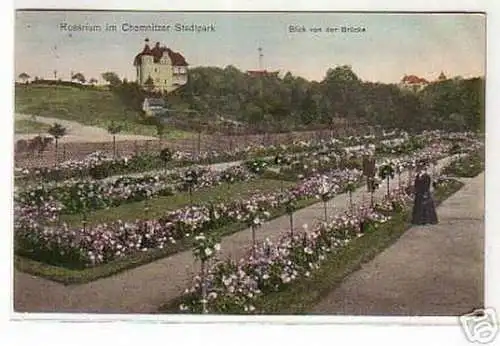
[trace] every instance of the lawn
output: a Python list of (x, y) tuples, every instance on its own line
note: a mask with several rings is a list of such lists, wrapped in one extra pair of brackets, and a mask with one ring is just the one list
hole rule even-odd
[(48, 130), (50, 127), (50, 125), (41, 123), (31, 120), (23, 119), (25, 120), (17, 120), (16, 118), (15, 123), (15, 133), (18, 134), (24, 134), (31, 133), (29, 134), (37, 133), (41, 133), (45, 134)]
[(476, 176), (480, 173), (484, 171), (485, 167), (485, 154), (484, 150), (480, 151), (474, 152), (455, 161), (445, 169), (443, 173), (450, 176), (463, 177), (471, 178)]
[[(162, 196), (147, 201), (134, 202), (121, 205), (113, 208), (94, 211), (88, 217), (87, 222), (89, 225), (118, 220), (127, 221), (139, 219), (150, 219), (160, 217), (170, 210), (177, 209), (190, 204), (190, 197), (188, 193), (179, 193), (169, 196)], [(295, 185), (293, 182), (281, 182), (277, 180), (265, 179), (256, 179), (245, 182), (238, 182), (231, 184), (224, 184), (193, 192), (193, 203), (206, 203), (210, 201), (219, 201), (226, 202), (240, 198), (245, 198), (259, 192), (273, 192), (279, 190), (283, 184), (283, 188), (289, 188)], [(60, 220), (72, 225), (80, 225), (82, 220), (82, 215), (63, 215)], [(145, 216), (145, 206), (148, 205), (148, 212)]]
[[(112, 120), (123, 125), (123, 133), (152, 136), (156, 134), (156, 127), (139, 123), (140, 111), (131, 109), (125, 106), (121, 100), (111, 91), (98, 88), (87, 88), (81, 89), (76, 87), (66, 86), (32, 85), (15, 86), (15, 109), (16, 113), (32, 114), (38, 116), (43, 116), (75, 121), (85, 125), (107, 128)], [(192, 138), (191, 133), (172, 128), (166, 128), (164, 139)]]

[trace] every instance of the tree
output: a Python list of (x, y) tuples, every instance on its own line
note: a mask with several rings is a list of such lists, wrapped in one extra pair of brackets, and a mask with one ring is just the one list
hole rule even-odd
[(52, 141), (53, 139), (49, 137), (43, 137), (39, 135), (34, 138), (28, 141), (27, 146), (27, 150), (34, 156), (35, 152), (37, 151), (39, 156), (42, 156), (47, 147)]
[(98, 82), (98, 80), (97, 79), (92, 77), (92, 78), (89, 79), (89, 83), (93, 85), (97, 84)]
[(116, 158), (116, 134), (120, 133), (122, 130), (123, 126), (119, 124), (116, 124), (113, 120), (108, 127), (108, 133), (110, 133), (113, 137), (113, 157)]
[(24, 73), (19, 74), (18, 78), (22, 80), (25, 83), (27, 83), (30, 78), (30, 77), (27, 73), (23, 72)]
[(66, 135), (67, 131), (63, 126), (58, 123), (55, 123), (49, 128), (48, 133), (55, 138), (55, 146), (56, 166), (59, 162), (58, 157), (58, 140)]
[(144, 84), (146, 88), (148, 91), (152, 91), (154, 88), (154, 82), (151, 76), (149, 76), (145, 82)]
[(121, 80), (115, 72), (106, 72), (101, 74), (102, 78), (112, 86), (117, 86), (121, 84)]
[(83, 83), (81, 84), (85, 83), (86, 80), (83, 74), (79, 72), (71, 76), (71, 77), (72, 80), (76, 80), (78, 82)]
[(160, 159), (163, 161), (165, 170), (165, 175), (167, 172), (167, 168), (168, 162), (172, 161), (173, 153), (169, 148), (165, 148), (160, 150)]
[(351, 66), (347, 65), (341, 65), (343, 66), (338, 66), (332, 69), (332, 68), (328, 69), (326, 74), (325, 81), (348, 82), (359, 81), (359, 80), (358, 76), (354, 73)]
[(162, 138), (165, 132), (165, 124), (159, 119), (158, 119), (155, 124), (157, 134), (159, 141), (159, 147), (161, 150), (162, 144)]
[[(210, 131), (216, 131), (218, 124), (212, 120), (215, 116), (243, 123), (249, 131), (255, 132), (263, 130), (268, 132), (274, 129), (285, 130), (326, 129), (337, 132), (350, 127), (357, 132), (361, 125), (379, 125), (382, 129), (396, 127), (407, 130), (420, 130), (433, 128), (458, 129), (464, 126), (468, 129), (480, 128), (484, 126), (484, 78), (473, 78), (469, 79), (453, 78), (430, 84), (419, 92), (402, 89), (396, 84), (375, 83), (361, 80), (356, 74), (351, 66), (343, 65), (329, 68), (321, 82), (308, 81), (291, 73), (285, 73), (281, 79), (272, 75), (259, 75), (243, 72), (232, 66), (223, 69), (215, 67), (197, 67), (189, 70), (189, 83), (168, 95), (173, 108), (198, 110), (199, 114), (192, 118), (184, 117), (174, 120), (190, 130), (199, 122), (207, 122)], [(123, 93), (124, 102), (130, 102), (133, 91)], [(136, 99), (144, 100), (144, 96)]]
[(112, 88), (114, 95), (115, 93), (127, 107), (134, 110), (138, 110), (142, 109), (142, 104), (145, 98), (145, 94), (141, 87), (135, 82), (130, 82), (126, 83), (123, 83)]

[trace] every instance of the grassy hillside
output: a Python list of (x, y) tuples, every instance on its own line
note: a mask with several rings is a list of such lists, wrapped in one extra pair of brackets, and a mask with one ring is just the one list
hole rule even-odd
[[(156, 130), (154, 126), (140, 124), (140, 111), (129, 108), (114, 94), (108, 90), (100, 88), (78, 88), (70, 86), (28, 85), (17, 85), (15, 89), (15, 111), (19, 113), (32, 114), (39, 116), (44, 116), (76, 121), (82, 124), (106, 128), (112, 120), (123, 124), (124, 133), (143, 135), (156, 135)], [(176, 138), (190, 136), (188, 132), (181, 131), (174, 129), (167, 129), (164, 135), (168, 138)]]
[(37, 122), (32, 120), (24, 119), (16, 119), (15, 122), (15, 133), (19, 134), (36, 133), (46, 133), (50, 127), (50, 125)]

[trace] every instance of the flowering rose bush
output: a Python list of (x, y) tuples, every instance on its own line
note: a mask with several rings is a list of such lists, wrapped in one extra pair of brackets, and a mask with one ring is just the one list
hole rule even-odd
[(433, 188), (435, 189), (446, 186), (453, 182), (454, 180), (448, 177), (441, 175), (433, 179), (432, 184)]
[(220, 251), (220, 243), (217, 242), (215, 238), (205, 236), (203, 233), (201, 233), (194, 237), (193, 253), (196, 259), (201, 260), (199, 261), (205, 262), (216, 255), (217, 252)]
[[(35, 215), (37, 208), (26, 209), (18, 208), (16, 215), (15, 236), (25, 253), (36, 259), (69, 266), (85, 267), (98, 265), (140, 251), (146, 251), (157, 248), (161, 249), (180, 240), (230, 224), (240, 222), (259, 227), (270, 215), (270, 211), (286, 207), (288, 199), (282, 192), (263, 194), (257, 193), (244, 200), (238, 200), (227, 203), (208, 203), (204, 205), (187, 206), (167, 213), (162, 217), (154, 220), (138, 220), (131, 222), (118, 221), (86, 227), (69, 227), (65, 224), (61, 225), (44, 219), (41, 215)], [(323, 183), (324, 176), (315, 176), (300, 183), (288, 191), (297, 201), (315, 197), (319, 186)], [(331, 178), (340, 179), (349, 176), (348, 171), (331, 172)], [(67, 255), (76, 251), (80, 256), (68, 258), (66, 263), (61, 259)], [(24, 220), (44, 220), (43, 222), (28, 222)], [(343, 183), (339, 179), (339, 186), (343, 187)], [(62, 260), (53, 261), (54, 257)]]
[(392, 163), (391, 162), (387, 163), (386, 163), (381, 166), (380, 165), (378, 176), (379, 174), (380, 179), (382, 179), (383, 180), (391, 178), (390, 179), (394, 178), (395, 170)]
[[(39, 180), (53, 180), (57, 181), (75, 178), (93, 177), (95, 180), (110, 176), (157, 169), (165, 167), (165, 157), (160, 153), (142, 153), (127, 157), (115, 157), (100, 152), (96, 152), (89, 155), (80, 161), (70, 160), (64, 162), (55, 167), (15, 168), (18, 177)], [(183, 166), (195, 164), (205, 164), (248, 159), (263, 156), (270, 156), (280, 153), (297, 153), (327, 147), (331, 147), (359, 145), (367, 140), (362, 136), (357, 137), (349, 137), (338, 139), (333, 138), (328, 140), (318, 139), (307, 141), (295, 141), (290, 145), (271, 146), (265, 147), (261, 145), (236, 148), (232, 150), (220, 151), (207, 151), (194, 154), (189, 152), (177, 151), (172, 152), (170, 160), (173, 166)], [(399, 131), (391, 134), (384, 134), (379, 140), (384, 140), (399, 135)]]
[[(330, 224), (319, 224), (311, 231), (294, 235), (286, 234), (281, 237), (274, 243), (267, 239), (252, 252), (237, 262), (229, 260), (217, 262), (209, 268), (206, 285), (207, 298), (204, 302), (208, 312), (217, 313), (251, 313), (258, 312), (259, 297), (272, 292), (278, 292), (297, 279), (310, 276), (312, 272), (320, 268), (322, 262), (331, 256), (335, 256), (337, 251), (354, 239), (370, 231), (375, 231), (379, 225), (388, 221), (390, 217), (377, 212), (376, 210), (365, 207), (355, 212), (338, 215)], [(191, 313), (200, 313), (202, 306), (200, 277), (195, 277), (192, 286), (186, 290), (180, 307), (181, 311)], [(393, 195), (392, 198), (404, 199)]]
[(325, 202), (334, 197), (337, 192), (338, 192), (340, 188), (336, 180), (323, 175), (320, 178), (320, 182), (318, 188), (318, 193), (317, 198), (323, 200), (321, 201)]
[(33, 205), (45, 200), (51, 200), (60, 202), (62, 206), (61, 212), (68, 214), (76, 214), (81, 213), (83, 209), (94, 210), (118, 206), (123, 203), (141, 201), (148, 197), (165, 196), (185, 191), (189, 188), (187, 184), (186, 177), (196, 178), (192, 186), (193, 190), (219, 185), (224, 181), (231, 183), (253, 179), (255, 175), (251, 173), (242, 166), (233, 166), (221, 172), (214, 171), (204, 167), (195, 167), (188, 170), (180, 170), (164, 175), (133, 177), (120, 177), (112, 181), (93, 181), (89, 180), (75, 181), (70, 180), (65, 182), (40, 185), (16, 192), (15, 203), (23, 205)]
[[(342, 247), (354, 239), (370, 232), (376, 232), (378, 227), (389, 220), (394, 213), (400, 213), (408, 209), (412, 197), (404, 192), (407, 190), (403, 187), (393, 191), (375, 204), (373, 208), (362, 206), (356, 211), (343, 214), (336, 217), (332, 223), (319, 223), (312, 232), (295, 235), (287, 234), (282, 237), (274, 244), (267, 240), (262, 243), (251, 255), (246, 256), (238, 262), (228, 261), (215, 263), (210, 269), (208, 297), (205, 308), (211, 313), (259, 313), (259, 297), (269, 293), (279, 291), (298, 278), (310, 276), (312, 271), (318, 269), (326, 258), (334, 255)], [(180, 310), (189, 313), (200, 313), (200, 285), (195, 278), (191, 288), (186, 290)], [(400, 164), (412, 162), (425, 155), (419, 154)], [(440, 183), (445, 184), (451, 180), (438, 179)]]
[(446, 168), (443, 173), (448, 175), (452, 175), (460, 177), (473, 177), (477, 175), (485, 169), (485, 161), (484, 156), (485, 154), (483, 150), (477, 150), (476, 152), (468, 153), (463, 156), (459, 156), (448, 166)]
[[(356, 150), (345, 150), (343, 148), (340, 150), (323, 150), (308, 152), (300, 155), (288, 156), (288, 160), (283, 160), (282, 166), (280, 171), (284, 176), (296, 178), (299, 177), (307, 177), (315, 174), (319, 174), (336, 169), (359, 169), (362, 165), (362, 154), (366, 152), (365, 148), (361, 148)], [(284, 164), (289, 161), (289, 164)]]
[[(331, 192), (332, 185), (340, 191), (345, 191), (347, 184), (353, 176), (360, 175), (359, 171), (344, 169), (336, 169), (323, 175), (314, 175), (298, 183), (286, 193), (279, 192), (264, 194), (257, 193), (244, 200), (232, 201), (228, 203), (212, 203), (188, 206), (169, 212), (157, 219), (128, 222), (118, 221), (84, 227), (71, 227), (57, 222), (60, 209), (59, 201), (46, 195), (42, 190), (37, 197), (33, 197), (30, 203), (18, 204), (15, 209), (15, 218), (14, 233), (18, 252), (44, 262), (79, 268), (94, 266), (138, 252), (164, 248), (180, 240), (196, 236), (201, 233), (208, 234), (210, 231), (232, 223), (256, 222), (255, 211), (261, 212), (265, 217), (258, 216), (258, 223), (267, 218), (266, 214), (274, 210), (286, 209), (289, 198), (287, 194), (292, 195), (296, 201), (313, 198), (319, 194), (327, 194)], [(445, 155), (447, 146), (443, 145), (436, 149), (429, 150), (425, 149), (401, 159), (402, 163), (413, 162), (423, 157), (440, 157)], [(83, 207), (87, 208), (86, 202)]]
[(265, 170), (268, 165), (268, 163), (263, 159), (258, 158), (250, 161), (245, 162), (246, 167), (253, 173), (256, 174), (262, 174)]
[(407, 154), (412, 152), (423, 148), (430, 144), (432, 137), (423, 138), (414, 136), (416, 137), (410, 137), (402, 141), (394, 141), (386, 143), (382, 143), (376, 148), (376, 152), (380, 154), (385, 154), (400, 155)]

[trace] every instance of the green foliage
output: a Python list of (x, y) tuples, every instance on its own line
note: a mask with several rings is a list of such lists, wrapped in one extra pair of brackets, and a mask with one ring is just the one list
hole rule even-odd
[(264, 173), (266, 169), (268, 164), (267, 161), (261, 158), (257, 158), (255, 159), (246, 161), (245, 164), (247, 168), (251, 172), (255, 174), (260, 174)]
[[(223, 69), (215, 67), (197, 67), (189, 70), (189, 83), (166, 96), (170, 108), (169, 118), (176, 127), (185, 130), (220, 130), (221, 118), (243, 123), (247, 131), (260, 132), (280, 132), (309, 129), (329, 129), (333, 131), (356, 126), (373, 125), (385, 128), (399, 128), (411, 131), (430, 129), (484, 131), (484, 106), (485, 84), (484, 78), (461, 79), (457, 78), (431, 83), (421, 91), (411, 91), (402, 89), (396, 84), (375, 83), (361, 80), (350, 66), (339, 66), (328, 69), (323, 80), (317, 82), (294, 76), (289, 72), (282, 77), (275, 74), (256, 76), (240, 71), (231, 65)], [(73, 82), (74, 89), (79, 88), (81, 93), (75, 100), (60, 100), (61, 95), (65, 97), (66, 91), (52, 91), (45, 87), (43, 100), (37, 101), (37, 107), (25, 107), (18, 98), (31, 105), (32, 94), (28, 95), (26, 90), (16, 90), (16, 106), (21, 105), (23, 109), (16, 110), (32, 114), (48, 113), (54, 116), (80, 121), (93, 126), (106, 113), (106, 123), (113, 118), (134, 120), (135, 124), (124, 130), (137, 127), (137, 120), (142, 112), (142, 103), (145, 97), (151, 93), (142, 89), (137, 83), (122, 81), (114, 72), (106, 72), (101, 76), (110, 83), (110, 90), (99, 90), (95, 87), (88, 88)], [(149, 134), (156, 132), (154, 128), (149, 128)], [(80, 114), (85, 113), (85, 120)]]
[(109, 173), (108, 172), (108, 167), (105, 165), (99, 165), (97, 166), (91, 167), (89, 170), (89, 176), (93, 179), (99, 180), (107, 177)]
[(114, 86), (121, 84), (121, 81), (119, 77), (116, 73), (112, 72), (106, 72), (101, 74), (102, 78), (111, 85)]
[(246, 123), (257, 131), (281, 131), (311, 128), (330, 128), (334, 130), (347, 122), (351, 125), (358, 124), (378, 125), (388, 128), (396, 127), (409, 130), (420, 130), (434, 128), (461, 130), (467, 129), (480, 130), (484, 121), (484, 78), (455, 79), (432, 83), (422, 91), (416, 92), (401, 89), (395, 84), (372, 83), (360, 80), (350, 66), (339, 66), (328, 70), (323, 80), (319, 82), (310, 82), (289, 72), (282, 78), (272, 74), (265, 76), (255, 77), (230, 66), (223, 69), (212, 67), (197, 67), (189, 71), (189, 85), (174, 93), (180, 96), (187, 105), (203, 114), (219, 114), (225, 117)]
[(163, 136), (165, 132), (165, 128), (166, 128), (164, 124), (159, 121), (155, 124), (155, 126), (157, 134), (157, 136), (161, 138)]
[(480, 173), (485, 170), (485, 155), (484, 151), (481, 151), (472, 153), (453, 162), (448, 166), (444, 169), (443, 174), (451, 176), (472, 178), (476, 176)]
[(381, 166), (378, 173), (380, 179), (384, 180), (388, 178), (393, 179), (395, 174), (395, 171), (393, 166), (389, 164), (384, 164), (386, 165)]
[(165, 148), (160, 151), (160, 158), (165, 164), (171, 161), (171, 160), (173, 156), (173, 153), (169, 148)]
[(123, 127), (121, 124), (118, 124), (113, 121), (112, 121), (108, 127), (108, 132), (113, 135), (120, 133), (122, 131)]
[(66, 128), (64, 128), (61, 124), (57, 123), (54, 123), (48, 130), (47, 132), (57, 140), (65, 136), (66, 134)]
[(464, 79), (457, 78), (435, 83), (428, 86), (421, 92), (420, 99), (426, 111), (425, 121), (428, 121), (430, 126), (432, 126), (453, 131), (460, 131), (468, 129), (484, 131), (484, 108), (485, 82), (483, 78), (476, 78)]
[(23, 80), (25, 81), (29, 79), (30, 77), (27, 73), (23, 72), (24, 73), (19, 74), (18, 78)]
[(78, 72), (71, 76), (71, 79), (74, 80), (75, 80), (81, 83), (85, 83), (86, 79), (82, 73)]

